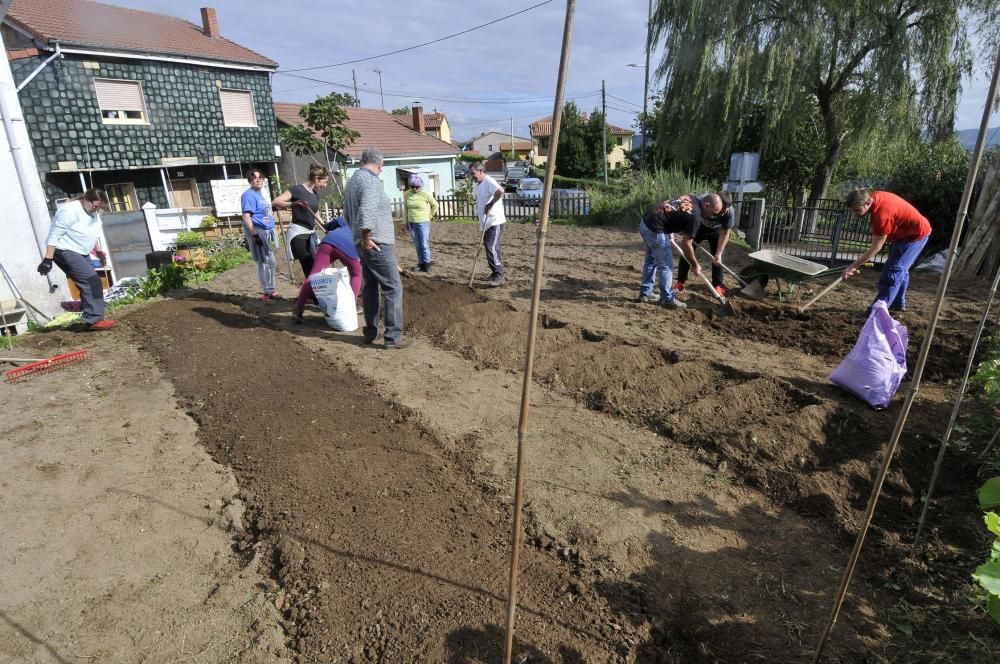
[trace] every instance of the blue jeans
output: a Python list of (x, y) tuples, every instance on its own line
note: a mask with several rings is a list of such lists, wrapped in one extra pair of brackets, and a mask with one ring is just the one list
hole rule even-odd
[(372, 340), (377, 338), (383, 302), (385, 310), (385, 326), (384, 339), (387, 346), (395, 345), (402, 340), (403, 313), (402, 286), (393, 244), (380, 244), (381, 251), (358, 248), (362, 269), (363, 284), (361, 294), (365, 322), (363, 333), (366, 340)]
[(909, 270), (916, 261), (929, 239), (928, 236), (918, 240), (894, 242), (891, 247), (889, 255), (882, 272), (878, 284), (878, 293), (875, 301), (883, 300), (890, 310), (901, 310), (906, 308), (906, 292), (909, 280)]
[(273, 230), (266, 230), (259, 227), (254, 230), (264, 243), (259, 247), (244, 226), (243, 231), (252, 256), (257, 265), (258, 277), (262, 292), (269, 295), (276, 291), (276, 259), (272, 247), (274, 236)]
[(430, 221), (422, 221), (420, 222), (409, 222), (409, 232), (412, 240), (417, 252), (419, 266), (425, 266), (431, 264), (431, 254), (429, 241), (430, 231)]
[(642, 221), (639, 226), (639, 231), (646, 245), (646, 253), (642, 273), (642, 280), (640, 288), (640, 295), (652, 298), (654, 290), (654, 279), (658, 277), (660, 289), (660, 302), (668, 302), (673, 300), (674, 294), (672, 287), (673, 259), (669, 234), (652, 232)]

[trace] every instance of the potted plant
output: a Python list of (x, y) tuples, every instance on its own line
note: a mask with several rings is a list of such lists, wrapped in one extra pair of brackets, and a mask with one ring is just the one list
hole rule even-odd
[(203, 234), (203, 237), (209, 238), (207, 237), (216, 238), (221, 237), (221, 233), (217, 227), (218, 223), (218, 218), (212, 215), (207, 215), (202, 220), (199, 227)]
[(192, 254), (192, 250), (200, 246), (203, 242), (201, 235), (195, 231), (187, 230), (179, 233), (175, 240), (175, 260), (186, 261), (190, 261)]

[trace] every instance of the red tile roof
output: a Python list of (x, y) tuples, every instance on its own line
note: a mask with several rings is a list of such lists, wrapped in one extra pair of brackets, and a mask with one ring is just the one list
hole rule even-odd
[(64, 47), (79, 46), (150, 54), (173, 55), (235, 63), (277, 67), (277, 63), (253, 51), (221, 37), (209, 37), (202, 31), (202, 26), (179, 18), (85, 0), (13, 0), (6, 21), (46, 42), (60, 42)]
[[(440, 129), (445, 116), (443, 113), (430, 113), (424, 115), (425, 129)], [(412, 114), (404, 116), (402, 115), (395, 115), (394, 117), (407, 126), (412, 128)]]
[(38, 56), (40, 51), (36, 48), (25, 48), (27, 49), (13, 50), (7, 50), (7, 59), (10, 61)]
[[(533, 144), (529, 141), (528, 142), (516, 141), (514, 149), (518, 151), (529, 151), (533, 148)], [(511, 151), (511, 142), (501, 142), (499, 146), (499, 151), (502, 152)]]
[[(458, 154), (459, 150), (450, 144), (429, 135), (418, 133), (409, 128), (406, 118), (395, 116), (381, 110), (357, 108), (348, 108), (347, 127), (359, 133), (360, 137), (343, 151), (346, 156), (355, 159), (360, 158), (362, 151), (369, 147), (378, 147), (386, 157), (393, 157), (415, 155), (429, 155)], [(298, 114), (301, 104), (275, 102), (274, 107), (278, 121), (287, 125), (300, 125), (304, 122)]]
[[(551, 135), (552, 127), (552, 116), (548, 116), (529, 124), (530, 133), (534, 137), (547, 137)], [(610, 123), (606, 124), (612, 135), (618, 135), (629, 136), (634, 135), (635, 131), (631, 129), (622, 128)], [(581, 113), (581, 118), (586, 121), (589, 116), (585, 113)]]

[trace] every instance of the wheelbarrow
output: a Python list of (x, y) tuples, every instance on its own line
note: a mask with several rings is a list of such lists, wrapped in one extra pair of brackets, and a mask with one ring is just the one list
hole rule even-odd
[[(805, 281), (843, 273), (843, 267), (829, 268), (821, 264), (771, 250), (760, 250), (747, 255), (754, 262), (740, 273), (748, 285), (740, 290), (741, 295), (756, 299), (764, 299), (765, 289), (770, 278), (778, 279), (778, 289), (779, 299), (790, 297), (798, 284)], [(782, 279), (787, 285), (787, 291), (783, 297), (781, 285)]]

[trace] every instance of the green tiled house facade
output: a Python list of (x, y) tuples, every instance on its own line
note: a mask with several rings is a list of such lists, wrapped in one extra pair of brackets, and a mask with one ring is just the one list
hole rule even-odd
[[(130, 185), (134, 188), (133, 206), (151, 202), (160, 208), (168, 207), (164, 176), (175, 186), (188, 188), (173, 201), (193, 200), (193, 205), (212, 206), (210, 180), (224, 178), (223, 164), (230, 178), (235, 178), (251, 166), (265, 167), (271, 174), (277, 140), (269, 71), (202, 66), (161, 60), (100, 57), (68, 54), (46, 66), (19, 94), (33, 149), (52, 209), (57, 199), (78, 195), (82, 190), (81, 171), (87, 186)], [(138, 82), (146, 117), (126, 123), (109, 121), (102, 112), (95, 81)], [(252, 99), (254, 126), (226, 126), (221, 98), (222, 90)], [(14, 60), (10, 64), (16, 82), (21, 83), (43, 60), (39, 57)]]

